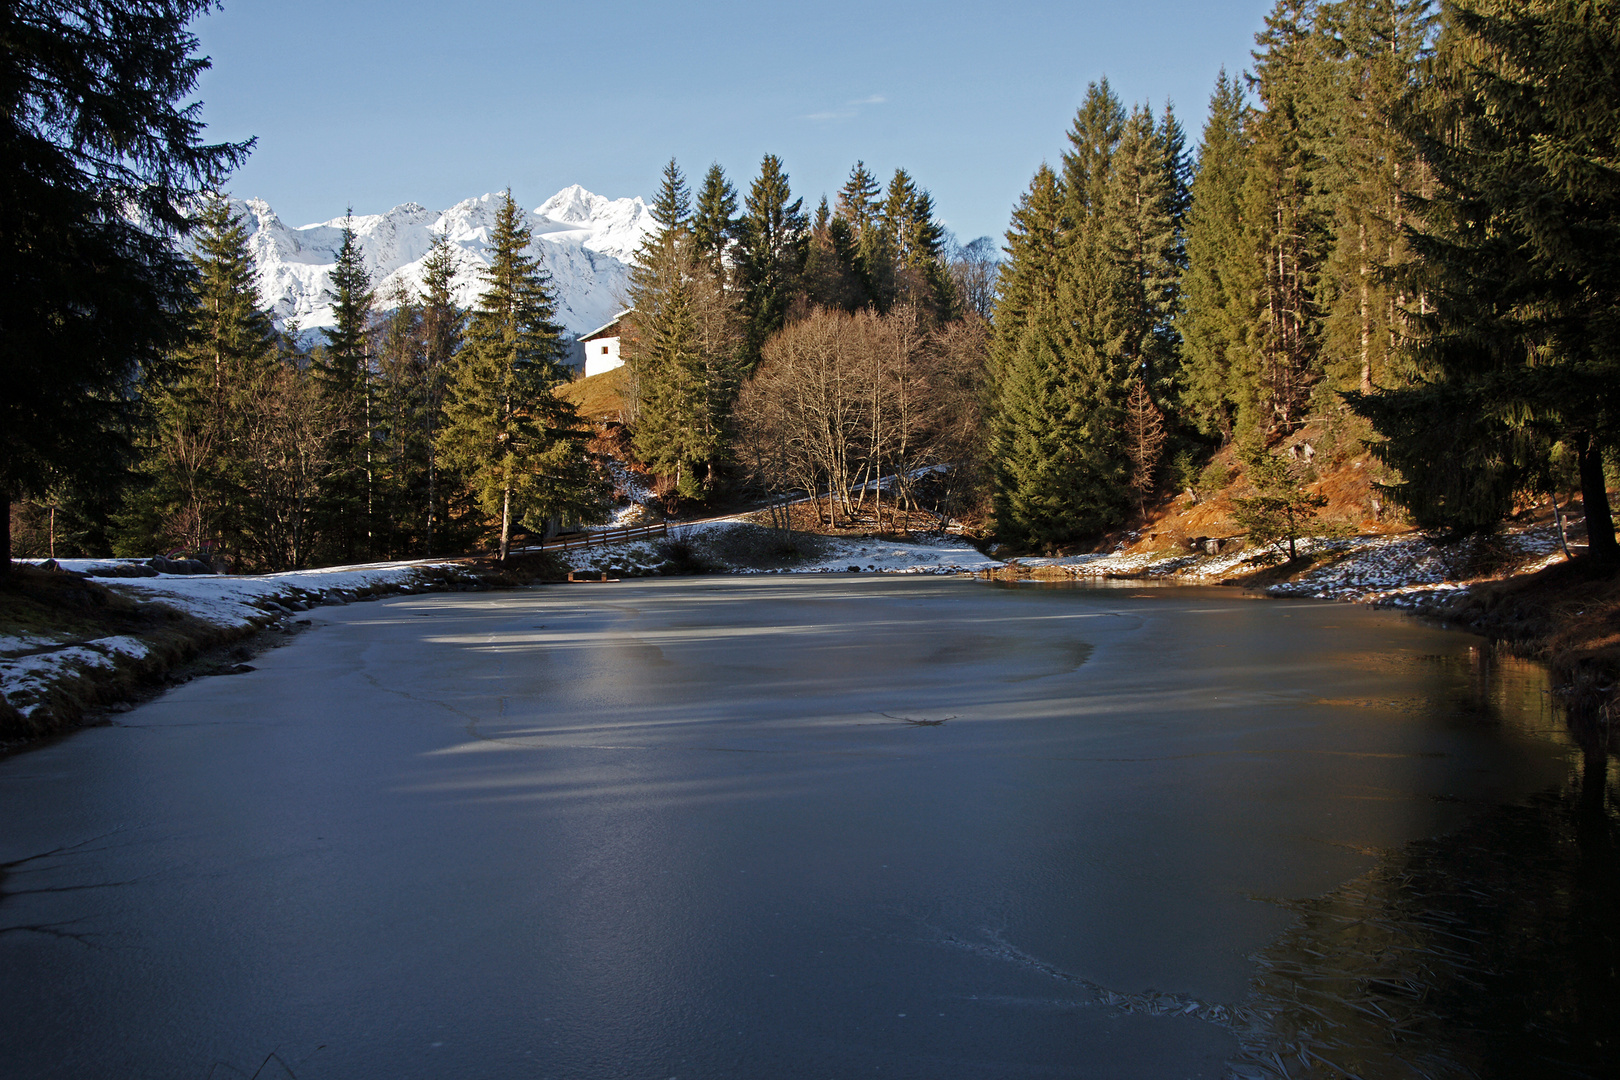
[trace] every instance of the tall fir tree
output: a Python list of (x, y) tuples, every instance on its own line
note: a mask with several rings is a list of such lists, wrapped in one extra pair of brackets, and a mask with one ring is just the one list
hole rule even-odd
[(1067, 413), (1062, 448), (1068, 506), (1065, 522), (1070, 535), (1095, 534), (1123, 521), (1132, 503), (1127, 488), (1129, 464), (1124, 436), (1125, 402), (1134, 370), (1126, 345), (1130, 328), (1129, 277), (1115, 240), (1121, 234), (1115, 175), (1119, 146), (1125, 134), (1127, 113), (1105, 80), (1090, 86), (1071, 129), (1069, 150), (1064, 154), (1065, 226), (1057, 301), (1060, 323), (1061, 396)]
[(204, 0), (173, 0), (153, 4), (114, 0), (64, 1), (8, 4), (0, 11), (0, 328), (0, 492), (8, 506), (0, 516), (0, 579), (10, 574), (10, 502), (70, 482), (94, 483), (121, 474), (128, 461), (130, 425), (140, 418), (139, 387), (163, 376), (163, 357), (180, 339), (191, 271), (174, 240), (194, 227), (197, 198), (220, 188), (231, 170), (245, 160), (253, 142), (207, 145), (200, 102), (187, 101), (210, 65), (189, 25), (213, 6)]
[(862, 161), (857, 161), (839, 192), (835, 212), (835, 220), (839, 223), (834, 234), (842, 243), (836, 246), (849, 274), (857, 284), (857, 295), (850, 310), (871, 306), (883, 312), (894, 300), (893, 255), (890, 236), (883, 227), (883, 188)]
[(1363, 393), (1403, 378), (1398, 353), (1404, 326), (1400, 266), (1411, 257), (1403, 236), (1407, 216), (1406, 192), (1420, 187), (1416, 155), (1397, 125), (1398, 114), (1417, 87), (1420, 70), (1429, 57), (1436, 12), (1433, 0), (1340, 0), (1319, 8), (1317, 34), (1325, 52), (1324, 75), (1314, 85), (1314, 189), (1331, 236), (1319, 283), (1319, 305), (1323, 318), (1323, 368), (1337, 389), (1355, 389)]
[(1178, 351), (1172, 327), (1179, 300), (1182, 242), (1176, 219), (1179, 196), (1176, 178), (1170, 169), (1174, 157), (1148, 109), (1139, 106), (1129, 115), (1111, 164), (1106, 212), (1107, 242), (1121, 276), (1121, 361), (1130, 366), (1157, 402), (1169, 400), (1174, 393)]
[(717, 278), (724, 281), (727, 275), (726, 262), (738, 228), (737, 212), (738, 206), (736, 191), (720, 165), (713, 163), (708, 169), (697, 198), (692, 220), (692, 229), (695, 255), (706, 263)]
[(1620, 307), (1611, 284), (1620, 276), (1620, 183), (1612, 164), (1620, 154), (1620, 16), (1611, 5), (1565, 0), (1468, 0), (1454, 4), (1437, 49), (1438, 111), (1410, 116), (1406, 127), (1435, 183), (1433, 194), (1415, 203), (1420, 226), (1406, 233), (1417, 254), (1419, 305), (1412, 311), (1414, 382), (1354, 399), (1389, 440), (1378, 449), (1403, 475), (1393, 493), (1421, 525), (1458, 531), (1493, 529), (1512, 507), (1512, 496), (1547, 475), (1553, 454), (1561, 450), (1577, 462), (1593, 560), (1620, 562), (1604, 474), (1605, 457), (1620, 451)]
[(508, 190), (500, 204), (490, 242), (491, 261), (484, 275), (486, 287), (471, 316), (453, 378), (438, 441), (441, 453), (464, 471), (484, 511), (499, 521), (499, 556), (507, 559), (513, 526), (519, 523), (542, 532), (562, 521), (591, 521), (601, 512), (603, 488), (583, 446), (587, 433), (570, 403), (551, 392), (564, 377), (560, 362), (560, 329), (554, 321), (555, 306), (548, 275), (528, 251), (533, 236)]
[(374, 400), (374, 532), (377, 554), (389, 559), (420, 550), (430, 451), (427, 443), (428, 407), (422, 305), (406, 283), (397, 279), (383, 301), (387, 308), (374, 322), (371, 350), (375, 358)]
[(344, 219), (339, 250), (331, 278), (335, 324), (325, 331), (326, 345), (316, 361), (317, 373), (333, 412), (328, 456), (332, 467), (322, 492), (322, 532), (330, 548), (328, 554), (333, 560), (351, 563), (371, 555), (373, 480), (373, 448), (371, 384), (370, 325), (374, 302), (370, 279), (353, 225), (352, 212)]
[(844, 218), (833, 215), (824, 195), (820, 201), (809, 230), (805, 268), (802, 276), (805, 302), (808, 306), (833, 309), (853, 313), (866, 302), (867, 290), (855, 269), (855, 246), (850, 225)]
[[(633, 440), (638, 456), (661, 474), (673, 477), (677, 492), (690, 498), (706, 495), (725, 450), (727, 417), (738, 383), (739, 339), (733, 294), (728, 293), (719, 269), (699, 249), (693, 231), (673, 213), (657, 233), (650, 235), (639, 251), (631, 276), (632, 333), (627, 336), (624, 352), (634, 380), (636, 402)], [(678, 202), (684, 179), (672, 162), (655, 203), (673, 206)]]
[(261, 309), (246, 227), (222, 196), (206, 203), (191, 260), (195, 270), (185, 343), (173, 354), (173, 377), (149, 392), (158, 420), (143, 470), (149, 482), (126, 516), (126, 530), (148, 535), (126, 536), (126, 544), (149, 549), (153, 543), (241, 558), (252, 533), (259, 480), (244, 437), (261, 405), (257, 396), (276, 355), (276, 337), (269, 313)]
[(447, 235), (438, 234), (423, 263), (423, 288), (421, 320), (424, 407), (423, 416), (427, 462), (425, 520), (423, 530), (424, 553), (430, 555), (454, 549), (457, 538), (452, 527), (456, 517), (467, 518), (467, 514), (453, 515), (451, 509), (451, 496), (459, 486), (446, 477), (438, 447), (438, 435), (447, 401), (454, 360), (461, 346), (467, 316), (454, 300), (455, 261)]
[(1056, 537), (1064, 526), (1050, 527), (1052, 503), (1061, 506), (1062, 492), (1054, 480), (1062, 416), (1058, 409), (1058, 361), (1054, 340), (1058, 323), (1057, 286), (1063, 262), (1063, 194), (1061, 182), (1050, 166), (1042, 165), (1021, 197), (1006, 236), (1007, 259), (1001, 275), (988, 362), (985, 410), (989, 423), (992, 506), (997, 533), (1014, 543), (1032, 543)]
[(881, 227), (892, 268), (889, 276), (893, 283), (892, 304), (909, 304), (926, 313), (934, 323), (945, 322), (957, 312), (954, 287), (944, 261), (944, 228), (935, 220), (932, 196), (927, 190), (919, 188), (904, 169), (896, 169), (882, 205)]
[(663, 230), (690, 228), (692, 212), (690, 192), (686, 179), (673, 156), (663, 168), (661, 186), (650, 209), (651, 215)]
[(793, 199), (788, 176), (777, 157), (767, 153), (745, 199), (737, 253), (744, 340), (743, 357), (744, 367), (750, 371), (757, 363), (765, 341), (783, 326), (801, 284), (808, 248), (808, 223), (802, 211), (802, 199)]
[(1181, 406), (1193, 425), (1206, 434), (1230, 440), (1237, 429), (1255, 426), (1258, 388), (1256, 334), (1259, 321), (1259, 261), (1251, 249), (1244, 227), (1244, 183), (1248, 167), (1248, 112), (1241, 83), (1221, 72), (1212, 96), (1201, 141), (1186, 228), (1187, 269), (1183, 281), (1184, 304), (1179, 318), (1182, 352)]
[(1313, 387), (1321, 374), (1319, 289), (1321, 271), (1329, 243), (1324, 206), (1312, 186), (1319, 165), (1314, 152), (1319, 143), (1311, 107), (1316, 87), (1326, 74), (1319, 37), (1313, 33), (1311, 0), (1278, 0), (1256, 40), (1255, 72), (1251, 80), (1259, 106), (1250, 137), (1243, 214), (1249, 244), (1260, 269), (1261, 305), (1253, 336), (1258, 353), (1259, 412), (1254, 421), (1269, 435), (1292, 430), (1305, 420)]

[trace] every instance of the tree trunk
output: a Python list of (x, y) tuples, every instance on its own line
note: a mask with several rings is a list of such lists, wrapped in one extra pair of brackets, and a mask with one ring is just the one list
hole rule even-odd
[(1594, 446), (1589, 434), (1583, 433), (1577, 439), (1576, 447), (1588, 539), (1588, 554), (1596, 561), (1608, 563), (1620, 562), (1620, 545), (1617, 545), (1612, 514), (1607, 495), (1603, 466), (1603, 456), (1601, 448)]
[(499, 558), (502, 562), (506, 561), (509, 552), (510, 530), (510, 506), (511, 486), (508, 480), (503, 492), (503, 503), (501, 533), (499, 552)]
[(1359, 276), (1360, 354), (1361, 367), (1360, 376), (1360, 391), (1364, 394), (1371, 394), (1372, 390), (1370, 344), (1371, 340), (1370, 301), (1370, 277), (1372, 270), (1367, 258), (1366, 227), (1364, 221), (1359, 227), (1358, 237), (1360, 260)]
[(1572, 557), (1568, 545), (1564, 514), (1559, 505), (1556, 492), (1553, 492), (1550, 497), (1555, 516), (1555, 522), (1561, 547), (1565, 560), (1569, 561)]

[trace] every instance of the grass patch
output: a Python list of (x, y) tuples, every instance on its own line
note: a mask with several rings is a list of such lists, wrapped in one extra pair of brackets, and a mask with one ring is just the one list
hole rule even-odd
[(625, 393), (627, 389), (629, 370), (626, 365), (611, 370), (561, 385), (554, 391), (557, 396), (573, 403), (582, 417), (593, 422), (622, 421), (625, 408)]

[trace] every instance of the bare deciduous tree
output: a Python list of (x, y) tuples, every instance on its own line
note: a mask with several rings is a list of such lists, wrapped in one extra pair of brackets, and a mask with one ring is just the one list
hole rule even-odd
[(884, 523), (885, 487), (894, 494), (888, 504), (896, 511), (918, 509), (917, 481), (934, 466), (966, 464), (968, 478), (978, 457), (980, 396), (986, 339), (982, 323), (972, 320), (931, 331), (918, 308), (902, 304), (886, 315), (819, 310), (786, 328), (767, 344), (760, 366), (741, 392), (735, 414), (743, 459), (759, 479), (775, 491), (802, 490), (817, 497), (826, 492), (828, 524), (866, 512), (868, 500), (881, 528)]
[(1140, 512), (1145, 516), (1147, 499), (1155, 487), (1154, 475), (1165, 441), (1163, 417), (1147, 388), (1143, 379), (1139, 377), (1133, 381), (1126, 408), (1126, 450), (1131, 463), (1130, 490), (1136, 498)]

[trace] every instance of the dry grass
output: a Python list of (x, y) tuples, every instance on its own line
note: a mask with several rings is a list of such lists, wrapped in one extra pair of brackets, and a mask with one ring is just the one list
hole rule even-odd
[(573, 403), (582, 417), (594, 423), (623, 422), (625, 409), (625, 394), (628, 388), (629, 368), (622, 366), (612, 370), (559, 386), (554, 392), (560, 397)]
[(141, 638), (149, 651), (139, 659), (119, 655), (112, 666), (87, 668), (50, 686), (27, 718), (8, 702), (0, 700), (0, 750), (24, 741), (64, 731), (82, 724), (88, 711), (126, 699), (203, 650), (235, 641), (242, 633), (224, 630), (155, 603), (138, 603), (76, 574), (16, 564), (0, 583), (0, 633), (22, 637), (47, 638), (63, 646), (119, 635)]

